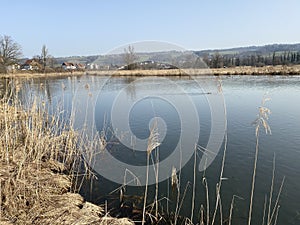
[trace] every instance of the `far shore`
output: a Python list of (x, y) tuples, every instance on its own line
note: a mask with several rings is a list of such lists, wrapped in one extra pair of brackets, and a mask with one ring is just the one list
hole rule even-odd
[(227, 75), (300, 75), (300, 65), (288, 66), (282, 65), (277, 66), (273, 66), (255, 67), (247, 66), (235, 67), (223, 68), (201, 69), (178, 69), (156, 70), (114, 70), (92, 71), (54, 72), (52, 73), (41, 73), (27, 72), (17, 73), (19, 72), (4, 74), (0, 74), (0, 78), (6, 77), (8, 78), (12, 77), (29, 78), (54, 77), (58, 77), (81, 76), (86, 75), (109, 76), (187, 76), (191, 75), (195, 76), (212, 75), (218, 76)]

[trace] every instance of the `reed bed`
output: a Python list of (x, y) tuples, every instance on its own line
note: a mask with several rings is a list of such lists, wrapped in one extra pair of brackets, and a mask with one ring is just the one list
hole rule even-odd
[(112, 76), (179, 76), (179, 77), (183, 76), (192, 75), (196, 76), (211, 75), (300, 75), (300, 66), (296, 65), (292, 66), (280, 65), (278, 66), (268, 66), (258, 67), (244, 66), (224, 68), (196, 68), (176, 69), (154, 70), (132, 70), (98, 71), (86, 71), (86, 74), (105, 76), (109, 75)]
[(242, 66), (238, 67), (222, 68), (217, 68), (211, 69), (211, 73), (215, 75), (300, 75), (300, 66), (296, 65), (292, 66), (281, 65), (277, 66), (266, 66), (260, 67)]
[(77, 76), (81, 76), (86, 74), (86, 72), (82, 71), (75, 71), (71, 72), (67, 71), (61, 72), (57, 72), (43, 73), (32, 71), (31, 72), (27, 71), (16, 71), (12, 73), (2, 74), (0, 72), (0, 78), (42, 78), (46, 77), (57, 78), (73, 76), (75, 77)]
[(85, 201), (82, 196), (77, 193), (79, 181), (79, 177), (90, 176), (88, 169), (82, 170), (83, 161), (81, 156), (82, 150), (86, 151), (85, 146), (81, 145), (82, 141), (79, 135), (56, 116), (51, 116), (47, 115), (45, 107), (42, 103), (35, 99), (30, 107), (25, 107), (19, 103), (15, 90), (8, 93), (0, 100), (0, 219), (0, 224), (96, 224), (134, 224), (128, 219), (118, 219), (110, 217), (108, 213), (101, 207)]
[(145, 70), (114, 70), (92, 71), (78, 71), (68, 72), (70, 71), (62, 72), (40, 73), (30, 72), (16, 72), (8, 74), (0, 74), (0, 77), (30, 78), (51, 77), (53, 78), (58, 77), (81, 76), (85, 75), (106, 76), (170, 76), (180, 76), (178, 77), (189, 75), (228, 75), (300, 75), (300, 66), (298, 65), (289, 66), (285, 65), (279, 65), (277, 66), (265, 66), (261, 67), (243, 66), (223, 68), (205, 68), (201, 69), (195, 68), (179, 69)]

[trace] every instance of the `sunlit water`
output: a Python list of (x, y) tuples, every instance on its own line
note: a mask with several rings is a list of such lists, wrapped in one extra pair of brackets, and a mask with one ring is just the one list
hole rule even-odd
[[(300, 127), (300, 77), (250, 76), (233, 76), (231, 77), (222, 77), (222, 88), (227, 111), (228, 133), (227, 152), (223, 177), (228, 178), (222, 182), (222, 191), (223, 219), (228, 218), (231, 200), (233, 195), (239, 196), (243, 199), (236, 198), (233, 213), (233, 224), (247, 224), (251, 184), (256, 142), (255, 133), (255, 128), (252, 123), (256, 118), (264, 95), (272, 99), (265, 104), (272, 112), (268, 121), (272, 131), (271, 136), (260, 132), (259, 150), (253, 212), (253, 224), (262, 224), (265, 196), (269, 197), (272, 175), (273, 157), (276, 156), (276, 165), (273, 204), (274, 206), (281, 182), (285, 176), (285, 181), (279, 201), (280, 207), (278, 219), (278, 224), (300, 224), (300, 218)], [(94, 124), (99, 132), (110, 127), (110, 121), (111, 109), (115, 99), (124, 87), (126, 98), (133, 100), (138, 96), (148, 93), (149, 89), (156, 87), (158, 93), (162, 96), (166, 93), (174, 98), (182, 96), (181, 92), (171, 91), (168, 83), (161, 82), (154, 85), (149, 80), (141, 81), (134, 85), (130, 85), (139, 78), (117, 78), (109, 79), (101, 77), (85, 76), (74, 78), (30, 80), (24, 81), (27, 91), (24, 100), (29, 97), (37, 95), (42, 96), (53, 112), (63, 106), (64, 110), (62, 114), (66, 117), (70, 115), (72, 110), (72, 105), (75, 106), (75, 127), (80, 128), (85, 122), (90, 125)], [(182, 125), (175, 106), (162, 99), (149, 97), (137, 102), (130, 111), (129, 122), (133, 134), (140, 138), (147, 138), (149, 134), (149, 123), (153, 117), (161, 117), (167, 128), (166, 136), (159, 149), (159, 159), (162, 160), (168, 157), (178, 142)], [(211, 114), (207, 99), (207, 95), (215, 93), (200, 93), (193, 80), (182, 78), (171, 78), (172, 82), (181, 87), (194, 102), (197, 110), (200, 123), (200, 133), (198, 145), (206, 147), (209, 138), (211, 126)], [(120, 186), (103, 178), (98, 174), (98, 180), (94, 182), (91, 189), (86, 183), (82, 191), (87, 199), (100, 204), (112, 201), (108, 194)], [(189, 217), (191, 213), (193, 180), (194, 176), (194, 159), (192, 155), (191, 159), (181, 171), (181, 197), (183, 197), (185, 186), (187, 191), (179, 214)], [(108, 150), (118, 159), (131, 165), (146, 165), (146, 152), (137, 152), (123, 146), (115, 137), (108, 146)], [(224, 145), (205, 173), (208, 182), (212, 215), (215, 202), (215, 188), (219, 178)], [(176, 193), (172, 193), (169, 179), (159, 184), (159, 197), (163, 210), (175, 211)], [(205, 193), (202, 181), (203, 173), (196, 168), (196, 187), (194, 218), (195, 223), (199, 220), (199, 212), (201, 204), (206, 205)], [(135, 196), (129, 199), (141, 207), (141, 202), (137, 196), (143, 196), (144, 187), (126, 187), (125, 195)], [(149, 203), (154, 198), (155, 186), (150, 186), (149, 191)], [(198, 150), (197, 157), (197, 165), (202, 155)], [(168, 204), (164, 197), (171, 199)], [(111, 133), (107, 132), (108, 137), (112, 138)], [(213, 77), (201, 79), (217, 79)], [(119, 191), (113, 195), (118, 196)]]

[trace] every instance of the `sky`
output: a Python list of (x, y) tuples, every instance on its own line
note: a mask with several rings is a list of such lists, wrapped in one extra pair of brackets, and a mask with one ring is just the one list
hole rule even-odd
[(40, 0), (0, 0), (1, 13), (0, 28), (0, 35), (9, 35), (22, 46), (24, 58), (40, 54), (42, 45), (46, 45), (51, 55), (55, 57), (79, 55), (94, 55), (105, 54), (118, 47), (141, 41), (158, 41), (171, 43), (190, 50), (218, 49), (278, 43), (300, 43), (300, 0), (185, 0), (153, 0), (149, 1), (135, 0), (120, 1), (114, 0), (107, 1), (101, 0), (50, 0), (46, 1)]

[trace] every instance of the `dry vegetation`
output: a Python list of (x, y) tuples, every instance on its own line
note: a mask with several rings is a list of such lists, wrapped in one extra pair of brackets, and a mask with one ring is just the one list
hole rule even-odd
[(106, 71), (89, 71), (86, 73), (93, 75), (102, 75), (125, 76), (176, 76), (195, 75), (193, 76), (202, 75), (300, 75), (300, 68), (299, 64), (294, 66), (272, 66), (256, 67), (246, 66), (225, 68), (201, 69), (179, 69), (157, 70), (128, 70)]
[(77, 76), (81, 76), (87, 73), (84, 72), (82, 71), (67, 72), (68, 71), (62, 72), (43, 73), (24, 71), (18, 71), (18, 72), (3, 74), (0, 73), (0, 79), (1, 77), (6, 78), (34, 78), (49, 77), (53, 78), (60, 77)]
[[(193, 181), (189, 181), (185, 185), (181, 181), (181, 170), (177, 174), (176, 170), (173, 166), (170, 181), (172, 189), (176, 197), (176, 206), (172, 216), (168, 215), (168, 222), (158, 211), (158, 203), (157, 199), (158, 187), (158, 182), (155, 187), (156, 189), (155, 196), (147, 208), (148, 190), (148, 182), (149, 162), (151, 158), (154, 161), (151, 154), (153, 152), (158, 155), (157, 148), (160, 144), (156, 138), (159, 134), (155, 126), (152, 126), (148, 140), (147, 157), (147, 162), (146, 183), (144, 200), (142, 224), (144, 224), (151, 219), (154, 224), (160, 224), (160, 221), (165, 221), (169, 224), (175, 225), (180, 224), (190, 225), (197, 224), (203, 225), (226, 224), (231, 225), (233, 220), (233, 213), (234, 205), (236, 200), (245, 200), (241, 197), (233, 194), (229, 211), (226, 211), (222, 201), (225, 197), (222, 193), (222, 181), (228, 179), (223, 177), (225, 165), (228, 139), (226, 130), (224, 140), (224, 147), (222, 157), (219, 180), (214, 189), (213, 187), (209, 187), (205, 171), (202, 175), (202, 184), (205, 190), (204, 202), (195, 202), (196, 190), (197, 172), (196, 168), (197, 162), (197, 151), (202, 151), (206, 149), (198, 145), (195, 146), (194, 157), (194, 162)], [(255, 196), (256, 169), (259, 150), (259, 133), (263, 131), (267, 134), (271, 134), (271, 129), (268, 123), (268, 119), (271, 112), (264, 104), (270, 99), (264, 96), (256, 119), (253, 123), (255, 126), (256, 144), (252, 179), (249, 206), (248, 225), (254, 224), (253, 221), (253, 200)], [(272, 181), (270, 185), (270, 192), (265, 195), (265, 199), (263, 212), (262, 225), (277, 225), (280, 206), (279, 201), (285, 180), (284, 176), (277, 194), (274, 191), (275, 169), (275, 156), (274, 154), (273, 165)], [(187, 191), (192, 191), (191, 210), (191, 214), (190, 218), (180, 218), (180, 212), (182, 208), (182, 204), (186, 196)], [(158, 181), (159, 161), (156, 161), (157, 165), (152, 165), (155, 172), (156, 181), (157, 179)], [(195, 204), (200, 204), (200, 212), (196, 212), (195, 208)], [(226, 106), (224, 109), (224, 116), (227, 118), (227, 113)], [(222, 86), (220, 82), (220, 87), (218, 91), (222, 93)], [(227, 131), (227, 119), (225, 120), (225, 126)], [(211, 199), (214, 204), (210, 205)], [(194, 222), (197, 217), (197, 223)], [(211, 193), (214, 192), (215, 196)]]
[(0, 179), (0, 224), (116, 224), (134, 224), (127, 219), (117, 219), (109, 217), (102, 208), (86, 201), (77, 193), (74, 187), (74, 180), (77, 180), (79, 162), (81, 149), (80, 148), (78, 135), (73, 130), (67, 129), (54, 118), (49, 118), (35, 100), (33, 104), (28, 110), (24, 110), (18, 103), (18, 99), (14, 99), (10, 97), (1, 98), (0, 105)]
[(88, 74), (91, 75), (105, 76), (109, 75), (120, 76), (174, 76), (195, 75), (300, 75), (300, 65), (287, 66), (283, 65), (279, 65), (277, 66), (269, 66), (257, 67), (245, 66), (224, 68), (202, 69), (179, 69), (157, 70), (123, 70), (85, 71), (64, 72), (46, 73), (31, 73), (27, 71), (23, 72), (19, 72), (7, 74), (0, 74), (0, 76), (5, 77), (24, 77), (28, 78), (43, 77), (57, 77), (80, 76)]
[(212, 73), (212, 74), (217, 75), (299, 75), (300, 73), (300, 67), (299, 65), (289, 66), (284, 66), (281, 65), (277, 66), (271, 66), (255, 67), (247, 66), (235, 67), (225, 68), (211, 69)]
[[(19, 102), (15, 94), (6, 93), (0, 102), (0, 224), (134, 224), (127, 218), (119, 219), (113, 218), (99, 206), (87, 202), (77, 192), (82, 180), (79, 177), (92, 175), (87, 166), (81, 167), (85, 163), (81, 156), (83, 151), (87, 153), (92, 148), (97, 147), (97, 143), (86, 143), (77, 132), (73, 130), (56, 116), (49, 116), (44, 104), (35, 99), (27, 111)], [(201, 180), (205, 190), (204, 203), (195, 202), (196, 168), (196, 154), (202, 146), (195, 146), (194, 171), (194, 180), (186, 184), (181, 183), (180, 172), (176, 173), (176, 168), (172, 168), (171, 185), (176, 197), (176, 207), (172, 215), (160, 215), (161, 211), (159, 206), (158, 193), (158, 178), (153, 203), (149, 204), (149, 198), (146, 185), (141, 223), (172, 224), (193, 224), (195, 204), (201, 204), (199, 224), (213, 225), (219, 222), (231, 224), (233, 216), (234, 201), (241, 197), (233, 195), (229, 213), (225, 212), (222, 203), (223, 197), (221, 191), (227, 148), (227, 134), (226, 134), (219, 180), (216, 185), (216, 189), (209, 187), (204, 173)], [(264, 106), (266, 98), (259, 109), (259, 116), (255, 122), (256, 128), (256, 150), (252, 181), (251, 200), (249, 207), (248, 225), (252, 222), (252, 200), (255, 192), (256, 163), (258, 155), (258, 136), (260, 128), (269, 132), (270, 128), (267, 122), (270, 111)], [(273, 190), (274, 182), (275, 160), (274, 161), (273, 173), (269, 196), (269, 201), (265, 201), (263, 224), (276, 225), (280, 206), (279, 199), (283, 185), (284, 179), (276, 196)], [(149, 168), (149, 160), (153, 160), (152, 153), (158, 154), (157, 148), (160, 144), (157, 139), (158, 134), (155, 125), (151, 130), (147, 151), (147, 172)], [(185, 196), (191, 185), (193, 194), (190, 218), (180, 218), (180, 213)], [(159, 172), (159, 160), (155, 168), (157, 179)], [(216, 194), (216, 198), (211, 199), (212, 190)], [(19, 92), (17, 89), (9, 93)], [(210, 200), (216, 204), (210, 205)]]

